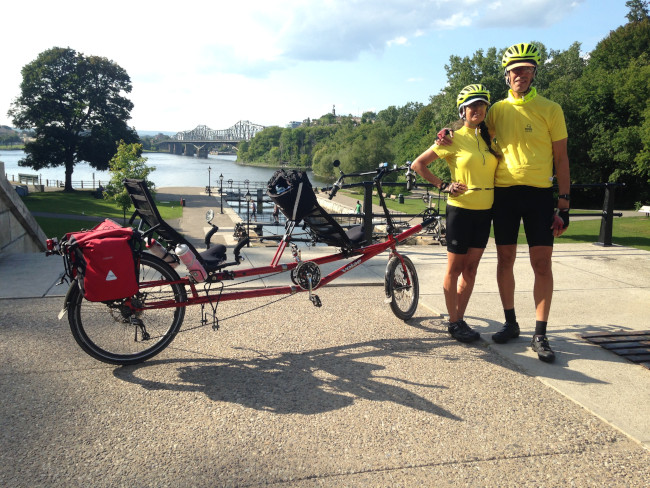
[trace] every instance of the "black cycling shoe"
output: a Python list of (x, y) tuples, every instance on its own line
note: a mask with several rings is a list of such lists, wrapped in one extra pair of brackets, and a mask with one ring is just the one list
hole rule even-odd
[(467, 343), (472, 342), (480, 338), (480, 334), (476, 331), (472, 330), (464, 320), (461, 320), (456, 322), (450, 322), (448, 326), (448, 331), (453, 338), (461, 342)]
[(520, 329), (517, 322), (511, 323), (506, 322), (501, 330), (494, 334), (492, 336), (493, 341), (500, 344), (505, 343), (509, 340), (518, 337), (520, 333)]
[(539, 359), (545, 362), (553, 362), (555, 359), (555, 354), (552, 350), (549, 344), (547, 337), (544, 335), (537, 335), (533, 337), (531, 343), (531, 347), (538, 355)]

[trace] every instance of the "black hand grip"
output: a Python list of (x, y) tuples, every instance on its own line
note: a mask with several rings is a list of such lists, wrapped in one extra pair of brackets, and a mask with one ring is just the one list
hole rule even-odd
[(212, 229), (206, 234), (204, 242), (205, 242), (206, 248), (206, 249), (210, 249), (210, 244), (211, 238), (218, 230), (218, 226), (214, 225), (213, 225)]
[(242, 248), (250, 242), (250, 239), (247, 235), (246, 237), (240, 240), (236, 246), (234, 250), (234, 254), (235, 260), (238, 264), (244, 259), (240, 256), (240, 252)]

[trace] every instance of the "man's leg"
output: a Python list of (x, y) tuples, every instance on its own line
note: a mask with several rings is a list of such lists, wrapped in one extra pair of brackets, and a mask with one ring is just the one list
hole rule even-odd
[(516, 318), (514, 308), (515, 281), (514, 272), (514, 265), (516, 257), (517, 245), (497, 245), (497, 282), (503, 307), (506, 317), (506, 321), (501, 330), (491, 336), (495, 343), (504, 343), (519, 336), (520, 330)]
[(536, 310), (536, 320), (546, 322), (548, 321), (553, 291), (552, 254), (553, 246), (536, 246), (530, 248), (530, 260), (534, 275), (534, 298)]
[(552, 256), (552, 246), (535, 246), (530, 248), (530, 259), (534, 274), (535, 279), (534, 284), (534, 298), (536, 310), (536, 322), (535, 333), (531, 342), (531, 348), (537, 353), (540, 360), (547, 362), (553, 362), (555, 359), (555, 355), (549, 344), (546, 334), (546, 329), (551, 303), (553, 291)]
[(497, 245), (497, 282), (502, 303), (504, 310), (514, 309), (515, 280), (514, 273), (514, 267), (517, 249), (517, 244), (512, 245)]

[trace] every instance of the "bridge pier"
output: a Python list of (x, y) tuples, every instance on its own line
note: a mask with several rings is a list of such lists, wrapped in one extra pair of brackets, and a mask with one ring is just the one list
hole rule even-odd
[(195, 148), (193, 144), (185, 144), (184, 146), (184, 150), (183, 155), (188, 156), (194, 156), (195, 152)]
[(196, 156), (199, 158), (203, 158), (208, 159), (209, 147), (208, 145), (196, 146), (195, 144), (196, 152)]
[(172, 146), (172, 150), (171, 152), (176, 155), (180, 155), (183, 154), (183, 149), (184, 149), (182, 144), (174, 143)]

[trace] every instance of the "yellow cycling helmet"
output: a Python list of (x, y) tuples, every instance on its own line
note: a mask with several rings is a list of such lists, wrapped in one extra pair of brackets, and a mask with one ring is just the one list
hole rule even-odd
[(502, 60), (502, 67), (507, 69), (519, 66), (530, 66), (537, 67), (541, 62), (541, 56), (539, 50), (535, 45), (526, 43), (520, 43), (510, 46), (504, 53)]
[(457, 98), (457, 107), (459, 111), (459, 116), (463, 118), (463, 108), (477, 101), (482, 101), (490, 105), (490, 93), (484, 85), (480, 84), (473, 84), (466, 86), (462, 89)]

